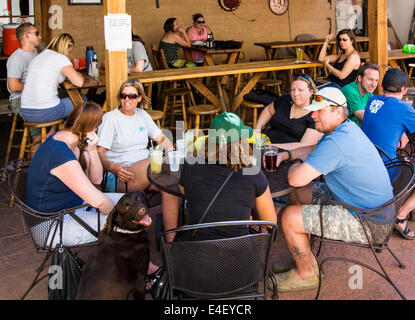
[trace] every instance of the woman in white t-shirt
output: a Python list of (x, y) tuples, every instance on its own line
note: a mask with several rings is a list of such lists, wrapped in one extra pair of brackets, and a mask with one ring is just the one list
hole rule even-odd
[(33, 59), (28, 68), (28, 72), (21, 98), (21, 109), (23, 117), (26, 121), (41, 122), (47, 122), (65, 118), (70, 114), (74, 107), (70, 97), (59, 98), (58, 93), (58, 85), (64, 81), (66, 76), (75, 86), (81, 87), (84, 82), (83, 76), (75, 70), (68, 56), (74, 45), (74, 41), (70, 34), (64, 33), (55, 37), (42, 52)]
[[(144, 88), (138, 79), (129, 79), (121, 85), (118, 95), (121, 103), (118, 108), (106, 113), (98, 130), (99, 141), (98, 146), (98, 153), (104, 168), (118, 177), (120, 181), (125, 183), (119, 183), (119, 192), (125, 192), (126, 183), (129, 192), (138, 190), (142, 191), (149, 187), (153, 190), (159, 191), (154, 186), (150, 186), (150, 182), (148, 181), (146, 171), (150, 163), (149, 159), (148, 138), (150, 138), (167, 150), (173, 150), (172, 143), (164, 135), (144, 109), (147, 109), (150, 104), (150, 99), (145, 95)], [(164, 224), (178, 215), (178, 197), (161, 191), (162, 199), (162, 208)], [(150, 278), (155, 276), (158, 272), (157, 266), (150, 263), (148, 273)]]

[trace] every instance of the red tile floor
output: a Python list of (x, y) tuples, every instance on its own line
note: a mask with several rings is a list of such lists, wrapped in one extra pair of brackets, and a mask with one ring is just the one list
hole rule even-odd
[[(16, 207), (9, 208), (9, 202), (5, 195), (0, 194), (0, 300), (19, 299), (31, 282), (35, 274), (35, 270), (42, 260), (43, 255), (36, 253), (20, 213)], [(401, 299), (390, 284), (372, 272), (363, 268), (359, 278), (359, 268), (355, 268), (353, 264), (340, 262), (328, 262), (323, 269), (324, 275), (320, 299), (341, 300), (396, 300)], [(390, 240), (390, 246), (406, 266), (404, 270), (400, 269), (389, 253), (384, 251), (380, 256), (386, 270), (397, 285), (408, 299), (415, 299), (415, 279), (413, 275), (415, 271), (415, 241), (404, 240), (395, 231)], [(332, 255), (343, 256), (354, 256), (370, 265), (374, 265), (375, 260), (369, 250), (326, 244), (322, 251), (321, 257)], [(282, 260), (292, 259), (286, 247), (282, 234), (278, 232), (277, 239), (273, 246), (270, 259), (272, 263)], [(7, 117), (0, 116), (0, 163), (3, 163), (6, 142), (8, 138), (9, 123)], [(284, 300), (306, 300), (313, 299), (317, 290), (304, 292), (280, 294), (279, 299)], [(34, 299), (43, 300), (47, 299), (47, 280), (45, 280), (32, 290), (27, 299)], [(152, 262), (161, 263), (160, 253), (155, 249), (154, 224), (149, 229), (150, 234)], [(160, 207), (152, 208), (150, 215), (154, 218), (156, 213), (160, 212)], [(415, 221), (408, 222), (411, 228), (415, 230)], [(7, 192), (7, 186), (3, 183), (0, 188)], [(83, 251), (79, 255), (84, 258), (87, 252)]]

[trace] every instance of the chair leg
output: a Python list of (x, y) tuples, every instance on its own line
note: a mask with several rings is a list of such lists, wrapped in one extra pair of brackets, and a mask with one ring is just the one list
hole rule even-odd
[(185, 96), (183, 95), (182, 94), (181, 99), (182, 111), (183, 115), (184, 127), (186, 131), (187, 129), (187, 118), (186, 111)]
[(12, 126), (10, 132), (8, 145), (7, 148), (5, 161), (5, 165), (8, 163), (12, 146), (13, 142), (13, 140), (17, 123), (18, 115), (16, 114), (13, 115)]
[(29, 131), (30, 130), (26, 127), (24, 127), (23, 136), (21, 143), (21, 145), (19, 153), (18, 159), (23, 159), (24, 157), (26, 147)]
[(195, 118), (195, 137), (197, 137), (198, 139), (199, 135), (200, 119), (200, 115), (196, 115)]
[(399, 259), (392, 251), (389, 247), (388, 245), (387, 249), (389, 252), (398, 263), (399, 264), (399, 268), (404, 269), (406, 269), (406, 267)]
[(253, 110), (253, 126), (252, 124), (253, 129), (255, 129), (257, 121), (257, 110), (255, 107)]

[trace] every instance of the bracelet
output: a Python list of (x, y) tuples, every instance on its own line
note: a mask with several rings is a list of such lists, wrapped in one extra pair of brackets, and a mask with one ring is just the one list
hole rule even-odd
[(305, 162), (301, 159), (297, 158), (293, 160), (292, 161), (292, 162), (297, 163), (301, 163)]
[(292, 157), (292, 153), (288, 150), (283, 150), (288, 153), (289, 157), (287, 161), (291, 161)]

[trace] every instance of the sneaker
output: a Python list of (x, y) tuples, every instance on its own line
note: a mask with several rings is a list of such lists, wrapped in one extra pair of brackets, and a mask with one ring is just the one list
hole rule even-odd
[[(318, 277), (319, 276), (315, 274), (307, 279), (301, 280), (296, 279), (294, 275), (294, 269), (291, 269), (290, 271), (283, 273), (271, 275), (273, 276), (277, 284), (277, 291), (281, 293), (288, 292), (294, 292), (301, 291), (312, 290), (317, 288), (319, 283)], [(272, 285), (272, 280), (268, 278), (267, 286)]]

